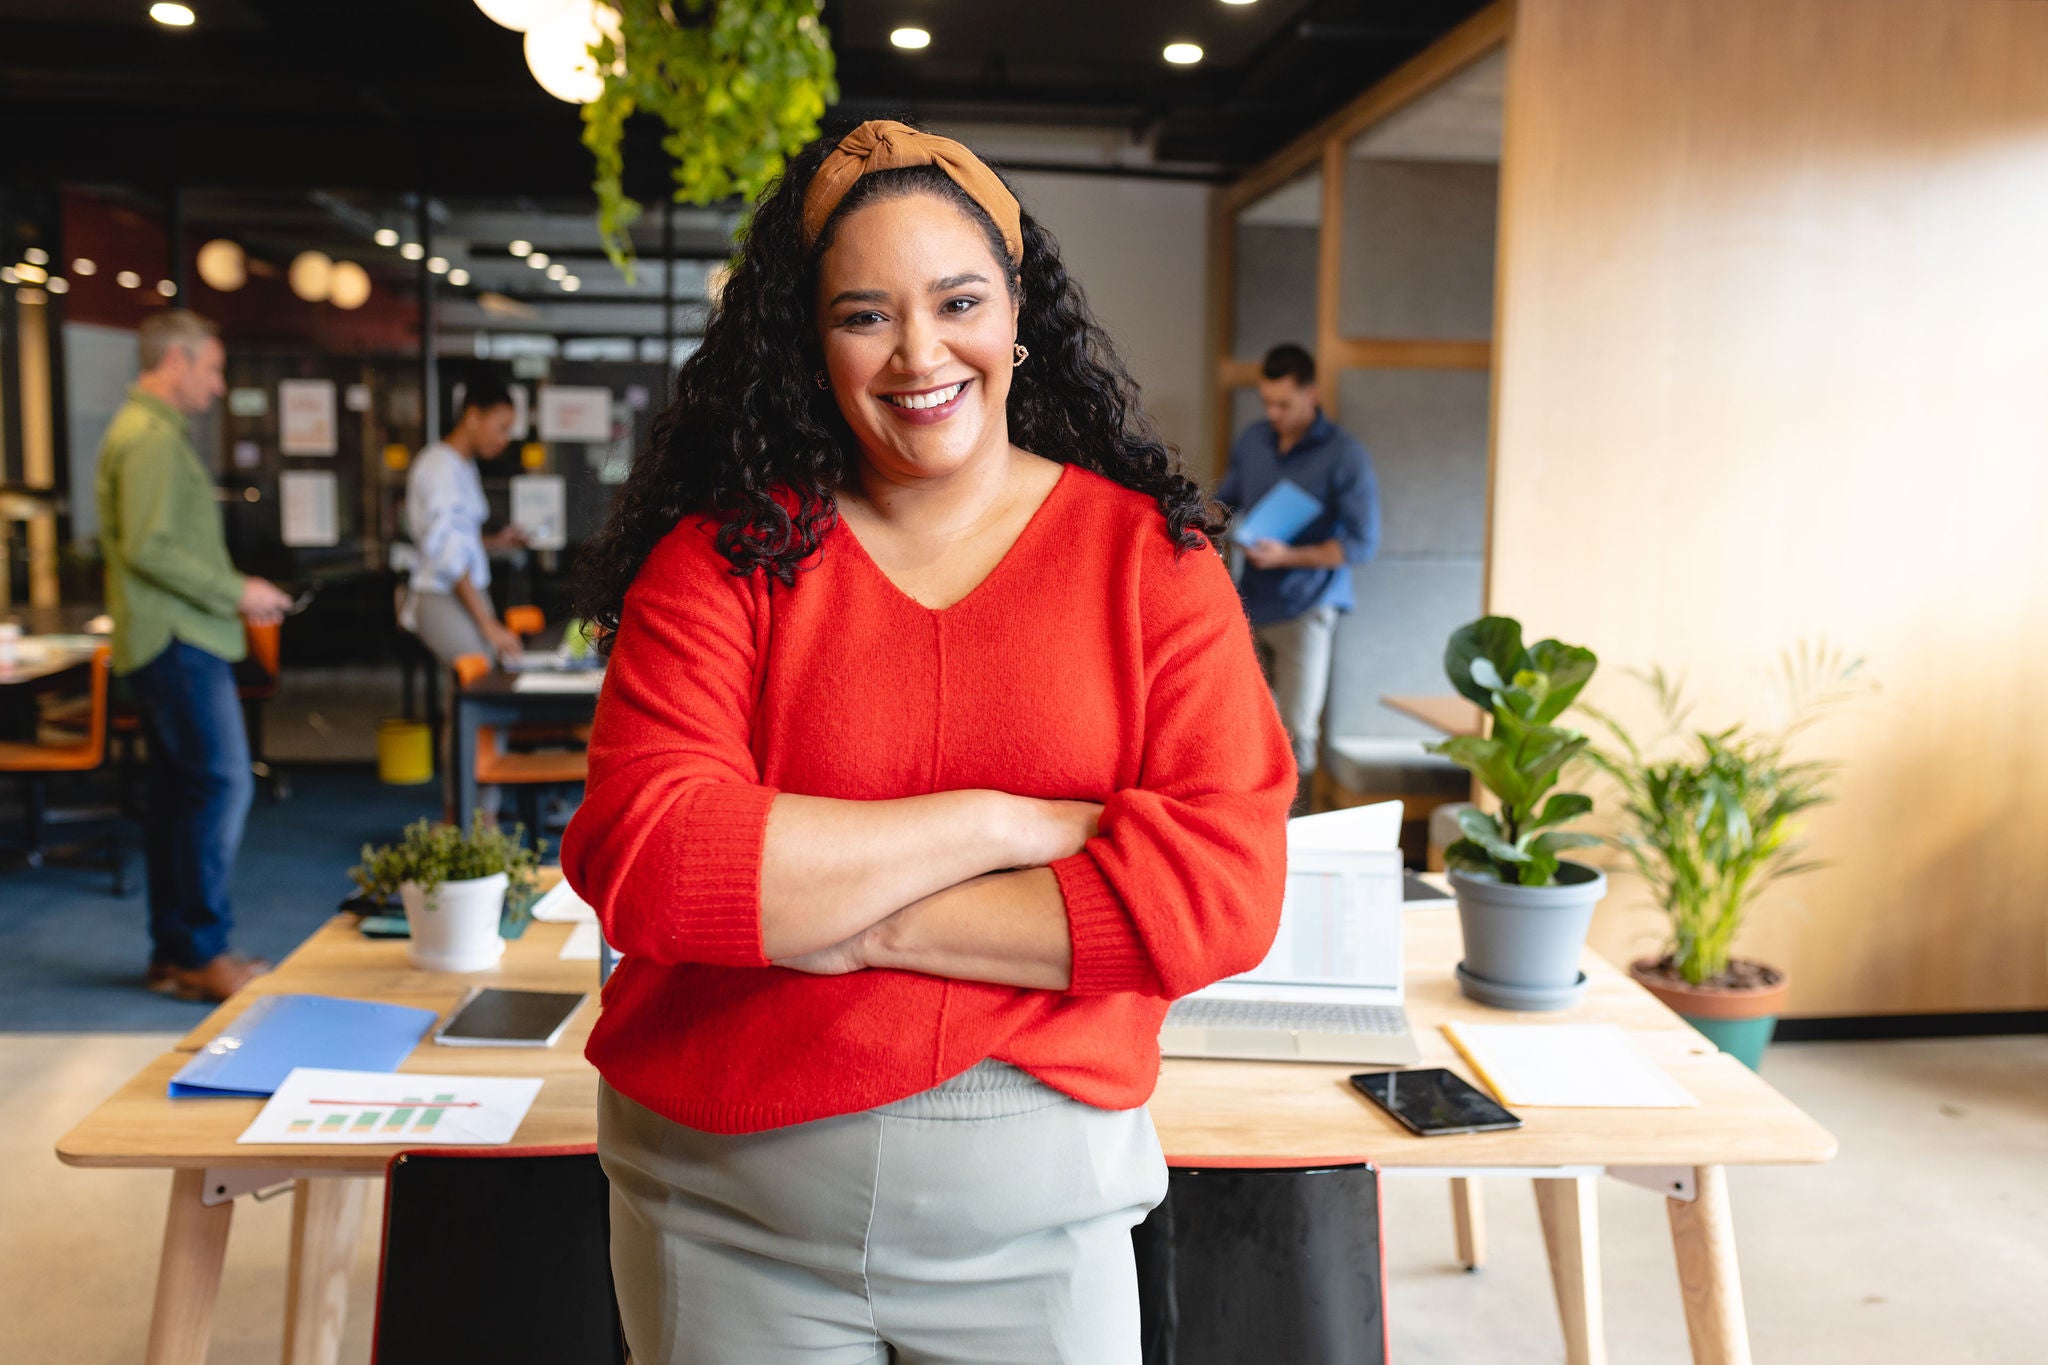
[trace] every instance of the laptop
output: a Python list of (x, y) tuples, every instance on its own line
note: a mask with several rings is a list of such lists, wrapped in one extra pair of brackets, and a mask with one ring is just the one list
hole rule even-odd
[(1359, 847), (1378, 840), (1353, 837), (1363, 824), (1378, 826), (1386, 817), (1361, 813), (1343, 824), (1315, 825), (1331, 816), (1310, 817), (1291, 824), (1288, 875), (1279, 931), (1272, 949), (1258, 967), (1174, 1002), (1159, 1037), (1166, 1056), (1406, 1066), (1419, 1061), (1419, 1052), (1403, 1008), (1402, 910), (1404, 889), (1401, 855), (1396, 847)]

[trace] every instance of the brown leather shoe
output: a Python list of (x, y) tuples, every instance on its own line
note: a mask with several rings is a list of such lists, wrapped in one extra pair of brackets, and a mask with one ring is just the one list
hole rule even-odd
[(173, 995), (180, 999), (217, 1003), (222, 1002), (255, 978), (270, 971), (273, 965), (267, 960), (224, 952), (199, 968), (187, 969), (161, 963), (152, 963), (144, 981), (150, 989)]

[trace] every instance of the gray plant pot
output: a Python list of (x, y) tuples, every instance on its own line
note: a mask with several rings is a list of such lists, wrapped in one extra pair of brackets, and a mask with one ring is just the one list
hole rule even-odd
[(1530, 887), (1506, 884), (1492, 878), (1453, 871), (1448, 874), (1458, 903), (1465, 953), (1458, 976), (1464, 994), (1488, 1004), (1515, 1009), (1562, 1009), (1575, 1002), (1584, 989), (1579, 964), (1593, 911), (1606, 892), (1606, 877), (1598, 869), (1567, 861), (1561, 863), (1554, 886)]

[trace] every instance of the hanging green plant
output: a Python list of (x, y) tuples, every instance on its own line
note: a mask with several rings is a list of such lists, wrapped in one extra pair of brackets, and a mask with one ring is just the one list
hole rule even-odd
[(656, 115), (668, 129), (661, 144), (671, 160), (675, 201), (702, 205), (733, 197), (751, 202), (765, 190), (791, 154), (817, 135), (823, 111), (838, 98), (833, 54), (820, 16), (821, 0), (618, 0), (618, 38), (607, 36), (591, 49), (605, 80), (601, 96), (583, 107), (583, 142), (595, 156), (599, 226), (609, 257), (632, 279), (633, 246), (627, 232), (642, 206), (623, 192), (623, 140), (626, 123), (636, 111)]

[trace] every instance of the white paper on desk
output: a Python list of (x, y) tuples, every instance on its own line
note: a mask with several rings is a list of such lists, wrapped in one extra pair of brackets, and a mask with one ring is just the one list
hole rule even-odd
[(534, 919), (542, 922), (597, 923), (594, 909), (580, 897), (564, 877), (537, 899), (529, 911)]
[(1347, 809), (1294, 818), (1286, 823), (1289, 850), (1382, 850), (1398, 848), (1404, 807), (1401, 801), (1386, 801)]
[(241, 1144), (383, 1145), (502, 1145), (510, 1142), (541, 1089), (541, 1079), (363, 1072), (296, 1067), (237, 1141)]
[(513, 679), (513, 691), (518, 692), (547, 693), (585, 693), (596, 694), (600, 689), (603, 676), (602, 670), (583, 669), (554, 672), (522, 672)]
[(1696, 1107), (1699, 1101), (1633, 1046), (1622, 1029), (1612, 1024), (1490, 1024), (1455, 1022), (1442, 1025), (1446, 1034), (1502, 1102), (1511, 1106), (1582, 1108), (1647, 1108)]
[(559, 960), (570, 961), (600, 961), (601, 936), (598, 924), (594, 921), (576, 923), (558, 955)]

